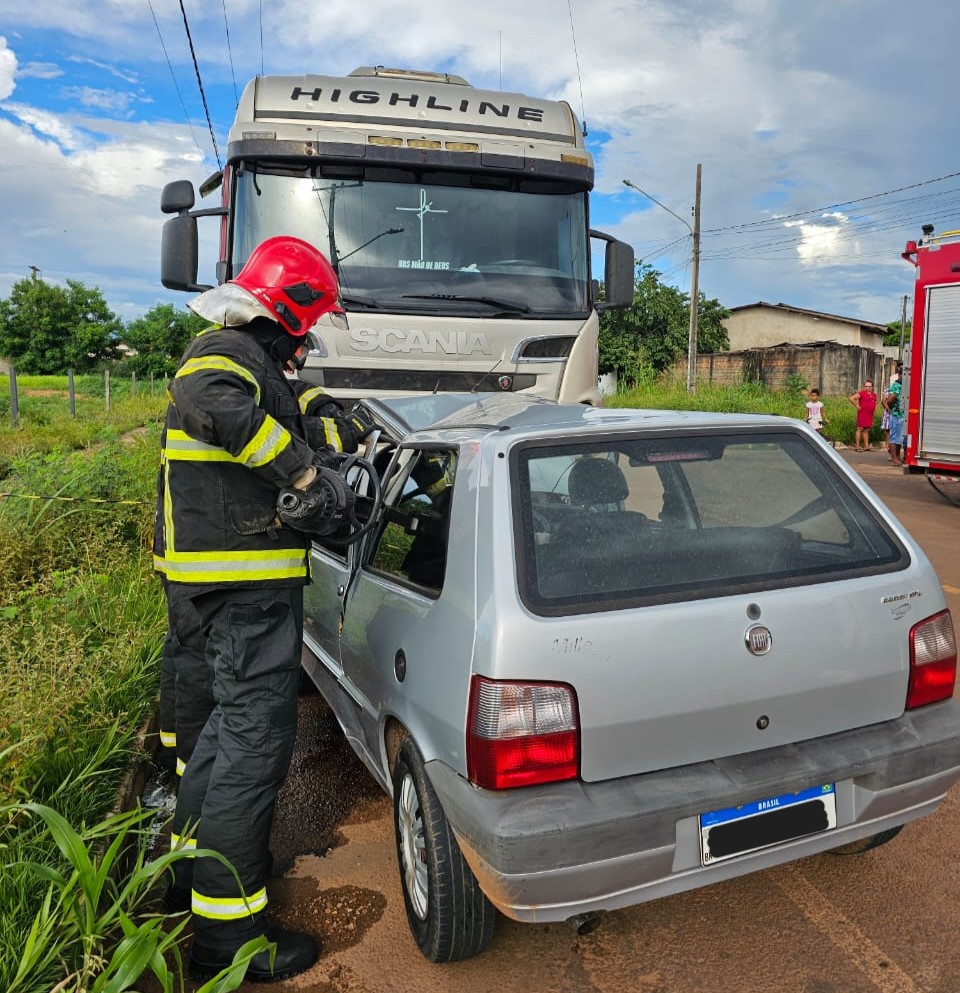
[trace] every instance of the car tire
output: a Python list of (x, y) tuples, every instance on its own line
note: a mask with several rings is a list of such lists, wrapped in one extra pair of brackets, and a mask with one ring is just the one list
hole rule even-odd
[(864, 853), (887, 843), (897, 836), (902, 831), (903, 825), (878, 832), (878, 833), (851, 843), (828, 850), (828, 854), (839, 855), (856, 855)]
[(484, 894), (461, 852), (424, 767), (419, 751), (411, 739), (407, 737), (401, 746), (393, 772), (393, 810), (398, 862), (408, 923), (419, 948), (428, 960), (437, 963), (467, 959), (484, 951), (492, 939), (496, 911)]

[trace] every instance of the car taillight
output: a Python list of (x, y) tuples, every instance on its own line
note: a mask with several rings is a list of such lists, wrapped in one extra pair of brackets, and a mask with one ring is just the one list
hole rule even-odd
[(906, 705), (906, 709), (911, 709), (941, 700), (950, 698), (953, 694), (956, 677), (957, 659), (956, 643), (950, 611), (946, 610), (915, 625), (910, 632), (910, 670)]
[(574, 779), (579, 775), (579, 726), (575, 693), (572, 688), (562, 684), (495, 681), (474, 675), (471, 686), (466, 742), (468, 778), (477, 785), (489, 789), (501, 789)]

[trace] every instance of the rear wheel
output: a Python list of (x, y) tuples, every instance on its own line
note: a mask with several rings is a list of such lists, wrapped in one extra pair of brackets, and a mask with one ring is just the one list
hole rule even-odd
[(475, 877), (464, 859), (425, 771), (421, 755), (411, 739), (407, 738), (401, 746), (393, 775), (393, 808), (399, 868), (408, 923), (422, 953), (432, 962), (447, 962), (469, 958), (480, 953), (488, 946), (493, 933), (496, 910), (483, 894)]
[(852, 855), (861, 854), (887, 843), (897, 836), (902, 831), (903, 825), (885, 830), (863, 839), (829, 850), (829, 854), (840, 855)]

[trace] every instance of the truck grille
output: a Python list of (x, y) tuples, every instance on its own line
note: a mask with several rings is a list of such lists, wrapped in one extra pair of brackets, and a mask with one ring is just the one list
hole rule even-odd
[(528, 389), (536, 386), (537, 378), (535, 374), (485, 373), (450, 371), (404, 370), (399, 369), (379, 370), (341, 368), (305, 367), (300, 374), (302, 380), (327, 388), (349, 390), (372, 393), (380, 390), (422, 392), (510, 392)]

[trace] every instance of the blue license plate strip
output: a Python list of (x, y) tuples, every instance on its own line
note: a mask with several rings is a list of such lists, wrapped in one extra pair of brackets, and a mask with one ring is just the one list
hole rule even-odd
[(834, 783), (827, 783), (804, 790), (763, 799), (738, 806), (703, 813), (699, 817), (701, 856), (701, 864), (706, 865), (761, 849), (770, 845), (830, 829), (836, 826), (836, 789)]

